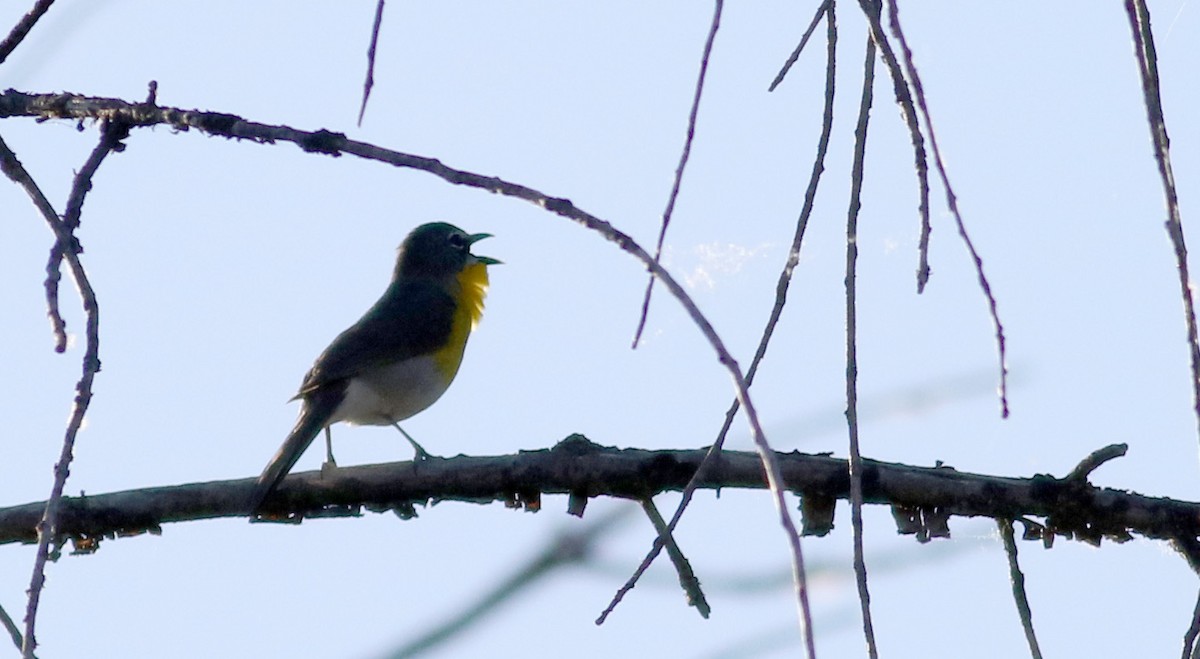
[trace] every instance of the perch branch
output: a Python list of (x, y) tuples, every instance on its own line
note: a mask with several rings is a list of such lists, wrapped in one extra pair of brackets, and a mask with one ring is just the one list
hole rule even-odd
[[(566, 495), (579, 492), (639, 500), (662, 492), (682, 490), (705, 458), (705, 450), (650, 450), (603, 447), (575, 434), (549, 449), (488, 457), (463, 456), (424, 462), (418, 471), (408, 462), (338, 468), (334, 477), (323, 478), (318, 470), (286, 477), (273, 504), (274, 519), (293, 522), (330, 513), (356, 514), (359, 506), (375, 512), (428, 501), (483, 503), (512, 501), (516, 492)], [(961, 472), (948, 467), (920, 467), (863, 459), (864, 503), (927, 509), (937, 507), (957, 517), (1044, 518), (1041, 533), (1089, 540), (1092, 535), (1125, 542), (1134, 534), (1153, 539), (1200, 538), (1200, 502), (1152, 497), (1047, 475), (1019, 478)], [(95, 541), (108, 537), (160, 531), (163, 524), (249, 515), (246, 502), (256, 479), (249, 478), (63, 498), (57, 528), (62, 540)], [(776, 454), (786, 490), (847, 500), (849, 493), (848, 461), (839, 458), (791, 452)], [(763, 465), (752, 451), (724, 451), (707, 471), (701, 489), (766, 488)], [(35, 541), (44, 501), (0, 509), (0, 544)]]

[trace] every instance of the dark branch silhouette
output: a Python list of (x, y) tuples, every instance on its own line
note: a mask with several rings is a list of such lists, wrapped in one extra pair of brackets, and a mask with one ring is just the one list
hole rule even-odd
[[(360, 510), (406, 512), (427, 501), (485, 503), (499, 501), (515, 507), (538, 501), (541, 495), (612, 496), (640, 500), (661, 492), (682, 490), (705, 457), (705, 449), (657, 451), (603, 447), (575, 434), (550, 449), (487, 457), (463, 456), (423, 461), (417, 470), (411, 461), (341, 468), (323, 479), (318, 470), (288, 476), (273, 499), (264, 520), (297, 523), (307, 518), (358, 515)], [(1193, 541), (1200, 536), (1200, 503), (1149, 496), (1092, 485), (1074, 478), (1043, 475), (1019, 478), (962, 472), (946, 466), (920, 467), (863, 459), (863, 497), (867, 504), (884, 504), (928, 513), (900, 532), (920, 536), (920, 525), (931, 523), (938, 515), (1018, 519), (1043, 518), (1044, 523), (1028, 524), (1023, 539), (1048, 541), (1058, 535), (1099, 545), (1103, 537), (1123, 543), (1138, 535), (1146, 538)], [(74, 540), (77, 550), (87, 551), (104, 538), (161, 532), (163, 524), (249, 515), (246, 502), (255, 479), (247, 478), (63, 498), (59, 515), (59, 541)], [(845, 499), (850, 495), (847, 460), (793, 452), (776, 454), (786, 489), (799, 495)], [(724, 451), (707, 470), (700, 487), (707, 489), (766, 488), (763, 465), (754, 452)], [(0, 544), (34, 541), (44, 501), (0, 509)]]
[[(863, 540), (863, 466), (859, 440), (858, 405), (857, 302), (858, 215), (861, 208), (861, 198), (870, 113), (873, 103), (874, 70), (876, 57), (876, 47), (869, 35), (866, 41), (863, 82), (858, 117), (854, 133), (855, 137), (846, 230), (845, 285), (846, 352), (846, 414), (848, 435), (851, 517), (853, 540), (854, 569), (864, 637), (869, 659), (877, 659), (878, 651), (870, 608), (870, 598)], [(880, 6), (875, 2), (874, 10), (877, 14)]]
[(1017, 546), (1015, 540), (1012, 520), (998, 519), (997, 522), (1008, 561), (1013, 598), (1016, 605), (1032, 658), (1037, 659), (1043, 659), (1032, 621), (1032, 614), (1025, 586), (1025, 577), (1019, 566)]

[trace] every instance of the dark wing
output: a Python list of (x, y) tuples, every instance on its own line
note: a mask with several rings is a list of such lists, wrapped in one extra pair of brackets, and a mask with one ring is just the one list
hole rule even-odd
[(299, 397), (306, 397), (317, 388), (352, 377), (374, 367), (433, 352), (443, 345), (450, 335), (455, 311), (455, 300), (433, 281), (423, 279), (392, 283), (382, 297), (353, 326), (342, 332), (318, 358), (300, 388)]
[(250, 503), (250, 510), (256, 513), (266, 498), (272, 493), (319, 433), (326, 426), (344, 397), (349, 378), (373, 367), (432, 352), (442, 346), (450, 335), (455, 309), (454, 299), (435, 283), (428, 280), (410, 280), (402, 283), (394, 282), (372, 308), (355, 324), (340, 334), (320, 356), (306, 377), (297, 397), (303, 398), (303, 408), (296, 425), (258, 479)]

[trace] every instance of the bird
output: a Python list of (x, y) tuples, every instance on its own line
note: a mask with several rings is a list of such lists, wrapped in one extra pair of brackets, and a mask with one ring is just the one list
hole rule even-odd
[(470, 234), (447, 222), (432, 222), (414, 228), (401, 243), (390, 284), (379, 299), (359, 320), (337, 336), (318, 357), (292, 400), (302, 400), (298, 421), (256, 481), (249, 508), (255, 514), (323, 429), (326, 437), (327, 466), (333, 466), (330, 426), (340, 421), (352, 425), (393, 425), (413, 446), (418, 460), (430, 456), (398, 423), (428, 408), (446, 391), (459, 370), (469, 335), (479, 322), (489, 284), (487, 266), (502, 263), (494, 258), (471, 254), (471, 246), (492, 234), (482, 233)]

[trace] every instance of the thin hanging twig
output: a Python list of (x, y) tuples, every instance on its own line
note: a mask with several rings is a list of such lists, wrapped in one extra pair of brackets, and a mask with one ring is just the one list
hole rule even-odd
[(82, 252), (74, 233), (79, 227), (83, 202), (91, 187), (91, 181), (97, 169), (110, 152), (120, 149), (120, 141), (128, 136), (128, 126), (118, 122), (101, 122), (102, 139), (74, 178), (62, 224), (65, 231), (58, 235), (50, 251), (45, 269), (46, 277), (44, 283), (48, 313), (55, 342), (54, 351), (64, 353), (68, 344), (65, 321), (61, 314), (59, 302), (59, 284), (61, 280), (61, 264), (67, 251)]
[(917, 272), (917, 291), (922, 294), (930, 275), (928, 250), (931, 227), (929, 204), (930, 188), (928, 178), (928, 165), (924, 138), (921, 132), (915, 106), (902, 70), (887, 38), (883, 31), (878, 6), (870, 0), (859, 0), (859, 4), (868, 20), (868, 25), (880, 55), (893, 83), (893, 91), (902, 117), (909, 131), (914, 157), (914, 167), (918, 182), (919, 202), (918, 209), (920, 218), (919, 261)]
[(675, 540), (671, 531), (655, 505), (652, 497), (647, 497), (641, 500), (642, 508), (664, 544), (672, 563), (675, 567), (680, 584), (686, 595), (690, 606), (696, 607), (701, 616), (707, 619), (712, 611), (701, 588), (700, 583), (693, 570), (690, 563)]
[[(1170, 540), (1174, 549), (1181, 554), (1195, 574), (1200, 575), (1200, 543), (1194, 534), (1188, 533), (1177, 534)], [(1200, 648), (1197, 644), (1197, 639), (1200, 634), (1200, 594), (1192, 615), (1189, 627), (1184, 636), (1182, 650), (1181, 659), (1200, 659)]]
[[(765, 354), (786, 302), (791, 278), (798, 261), (803, 238), (815, 203), (815, 198), (821, 176), (825, 169), (824, 163), (832, 130), (835, 94), (837, 30), (834, 0), (824, 3), (827, 22), (827, 55), (825, 103), (822, 128), (803, 204), (787, 260), (777, 282), (775, 302), (746, 375), (748, 385), (752, 384), (758, 368)], [(736, 397), (727, 412), (722, 426), (702, 463), (683, 490), (680, 502), (667, 526), (668, 530), (673, 532), (690, 502), (696, 489), (706, 476), (707, 468), (722, 449), (725, 440), (741, 405)], [(657, 557), (663, 548), (662, 540), (657, 538), (651, 549), (618, 594), (623, 594), (632, 588)], [(806, 625), (806, 640), (811, 646), (811, 620)], [(614, 598), (609, 610), (615, 605), (618, 598)]]
[(824, 0), (818, 7), (808, 26), (802, 36), (798, 44), (768, 87), (768, 92), (773, 92), (782, 82), (791, 68), (797, 61), (811, 36), (820, 22), (821, 18), (826, 14), (831, 0)]
[(1042, 654), (1036, 636), (1032, 621), (1032, 615), (1025, 586), (1025, 578), (1018, 564), (1018, 551), (1014, 535), (1013, 526), (1014, 522), (1010, 519), (996, 519), (1003, 542), (1008, 561), (1010, 579), (1013, 596), (1031, 654), (1034, 659), (1042, 659)]
[(846, 293), (846, 417), (848, 422), (850, 494), (853, 540), (854, 567), (864, 633), (869, 657), (877, 659), (878, 654), (870, 609), (870, 597), (864, 553), (862, 509), (864, 504), (862, 478), (863, 464), (859, 443), (857, 408), (857, 330), (856, 299), (857, 225), (864, 175), (865, 154), (870, 113), (873, 102), (873, 90), (876, 50), (874, 42), (868, 37), (866, 45), (862, 92), (858, 118), (854, 133), (855, 138), (849, 208), (847, 216), (845, 289)]
[(23, 647), (23, 637), (18, 627), (4, 608), (0, 605), (0, 623), (9, 634), (16, 648), (20, 651)]
[[(983, 268), (983, 262), (968, 233), (957, 203), (957, 199), (950, 182), (941, 154), (920, 78), (910, 49), (904, 36), (899, 20), (898, 0), (890, 0), (889, 5), (890, 28), (899, 42), (904, 58), (904, 66), (912, 85), (916, 103), (925, 122), (935, 166), (944, 188), (948, 207), (955, 219), (957, 230), (973, 261), (978, 281), (987, 302), (995, 333), (1000, 371), (999, 392), (1002, 419), (1009, 417), (1008, 392), (1008, 373), (1006, 339), (1003, 325), (998, 314), (997, 302)], [(878, 24), (878, 16), (872, 22)], [(883, 36), (880, 28), (878, 37)]]
[(1135, 54), (1141, 78), (1148, 121), (1157, 165), (1163, 188), (1168, 215), (1165, 225), (1175, 253), (1177, 270), (1180, 282), (1190, 357), (1193, 389), (1193, 406), (1200, 430), (1200, 338), (1198, 334), (1195, 306), (1191, 288), (1187, 251), (1178, 197), (1170, 155), (1169, 141), (1161, 99), (1156, 52), (1148, 7), (1143, 0), (1126, 0), (1125, 5), (1135, 46)]
[[(690, 154), (701, 100), (709, 62), (723, 9), (723, 0), (716, 0), (714, 12), (705, 44), (702, 53), (700, 67), (688, 120), (685, 141), (663, 216), (654, 256), (656, 263), (660, 260), (667, 230), (671, 220), (681, 185), (682, 179)], [(632, 343), (632, 348), (637, 348), (647, 320), (655, 278), (652, 274), (648, 280), (642, 304), (638, 323)]]
[(365, 78), (361, 105), (357, 121), (357, 125), (361, 127), (367, 105), (374, 83), (374, 72), (376, 60), (376, 51), (381, 25), (384, 8), (385, 0), (378, 0), (376, 9), (368, 52), (368, 66)]
[(76, 386), (76, 394), (59, 459), (54, 468), (54, 483), (38, 528), (38, 544), (33, 567), (26, 611), (23, 656), (33, 658), (36, 645), (35, 627), (40, 597), (45, 580), (44, 570), (51, 552), (51, 544), (57, 540), (57, 515), (73, 455), (74, 443), (91, 400), (93, 379), (100, 369), (99, 352), (99, 310), (94, 291), (79, 258), (81, 250), (71, 228), (78, 226), (84, 196), (91, 185), (91, 176), (110, 150), (114, 149), (125, 132), (123, 128), (104, 126), (99, 143), (75, 180), (70, 196), (69, 207), (73, 215), (60, 218), (46, 197), (5, 142), (0, 137), (0, 160), (4, 173), (26, 190), (56, 236), (55, 250), (61, 249), (62, 257), (67, 262), (78, 289), (86, 317), (86, 349), (82, 361), (82, 375)]
[(1185, 633), (1181, 655), (1181, 659), (1196, 659), (1200, 658), (1200, 645), (1197, 645), (1197, 638), (1200, 637), (1200, 594), (1198, 594), (1197, 601), (1192, 615), (1192, 619), (1188, 629)]

